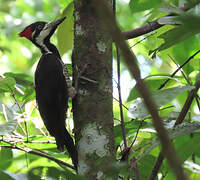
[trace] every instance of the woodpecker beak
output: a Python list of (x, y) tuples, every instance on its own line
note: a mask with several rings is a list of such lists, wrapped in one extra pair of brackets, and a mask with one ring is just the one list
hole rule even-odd
[(55, 28), (60, 24), (66, 19), (66, 17), (62, 17), (64, 18), (61, 18), (55, 21), (51, 22), (47, 24), (47, 28), (54, 29)]

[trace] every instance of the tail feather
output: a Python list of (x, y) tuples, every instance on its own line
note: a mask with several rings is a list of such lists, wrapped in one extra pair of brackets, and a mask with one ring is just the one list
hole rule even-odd
[(77, 150), (74, 143), (72, 138), (71, 136), (65, 128), (64, 142), (64, 146), (65, 145), (68, 152), (71, 158), (75, 168), (77, 171), (78, 161), (78, 155)]

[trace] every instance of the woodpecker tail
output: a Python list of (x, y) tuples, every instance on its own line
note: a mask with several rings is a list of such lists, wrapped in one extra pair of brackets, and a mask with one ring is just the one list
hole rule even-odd
[(64, 144), (66, 147), (71, 158), (75, 168), (77, 171), (78, 161), (78, 155), (77, 150), (74, 144), (73, 140), (71, 136), (65, 128)]

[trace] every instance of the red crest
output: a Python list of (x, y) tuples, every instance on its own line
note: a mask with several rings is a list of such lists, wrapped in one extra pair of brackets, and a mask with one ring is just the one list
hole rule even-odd
[(25, 37), (30, 40), (32, 35), (31, 27), (30, 26), (26, 27), (20, 34), (19, 32), (19, 37)]

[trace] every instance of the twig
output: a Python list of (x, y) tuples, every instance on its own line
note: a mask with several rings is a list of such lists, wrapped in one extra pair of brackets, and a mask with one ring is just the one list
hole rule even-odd
[[(192, 102), (196, 95), (198, 90), (200, 87), (200, 78), (198, 73), (197, 78), (195, 84), (195, 89), (194, 89), (191, 91), (190, 92), (181, 111), (179, 114), (179, 115), (176, 121), (174, 126), (178, 125), (182, 123), (190, 107)], [(154, 180), (155, 179), (160, 168), (164, 159), (163, 153), (161, 152), (158, 157), (155, 164), (154, 168), (153, 168), (151, 176), (150, 175), (150, 180)]]
[(185, 74), (182, 69), (181, 67), (180, 69), (179, 63), (178, 65), (175, 60), (172, 56), (168, 55), (169, 57), (174, 63), (177, 67), (178, 69), (179, 67), (181, 72), (183, 76), (189, 85), (192, 85), (189, 79)]
[(137, 64), (137, 60), (135, 56), (131, 53), (130, 49), (124, 40), (124, 38), (121, 33), (120, 29), (118, 27), (111, 11), (105, 0), (93, 0), (92, 2), (91, 0), (92, 6), (95, 10), (96, 10), (98, 15), (101, 17), (100, 20), (102, 19), (105, 27), (110, 33), (113, 39), (118, 45), (121, 50), (121, 52), (124, 57), (124, 59), (132, 75), (135, 79), (137, 82), (139, 91), (144, 100), (146, 106), (152, 117), (154, 126), (158, 134), (159, 139), (160, 139), (163, 151), (178, 180), (184, 180), (188, 179), (184, 172), (180, 162), (172, 145), (171, 141), (168, 136), (167, 132), (164, 127), (161, 119), (159, 115), (158, 114), (157, 108), (154, 101), (153, 102), (152, 96), (146, 85), (143, 80), (142, 80), (140, 75), (140, 71)]
[(149, 180), (154, 180), (155, 179), (157, 175), (161, 165), (164, 159), (163, 153), (161, 152), (160, 152), (155, 164), (150, 176)]
[(55, 158), (46, 153), (42, 152), (39, 152), (27, 147), (23, 148), (15, 145), (12, 145), (14, 144), (6, 140), (0, 140), (2, 141), (10, 144), (10, 146), (0, 146), (2, 147), (14, 149), (17, 149), (25, 152), (28, 153), (36, 155), (43, 157), (44, 157), (53, 161), (59, 164), (59, 165), (63, 165), (72, 169), (75, 169), (74, 166), (70, 165), (71, 164), (66, 163), (63, 161)]
[[(165, 25), (161, 24), (159, 24), (158, 21), (160, 19), (157, 19), (153, 21), (148, 23), (148, 24), (142, 26), (133, 30), (123, 32), (122, 34), (126, 40), (129, 39), (135, 38), (148, 33), (160, 28)], [(200, 3), (200, 0), (196, 0), (193, 4), (190, 4), (190, 6), (186, 5), (182, 7), (180, 7), (181, 10), (186, 11), (192, 8), (196, 5)], [(166, 15), (169, 16), (171, 15)], [(164, 17), (166, 17), (165, 15)]]
[(130, 47), (132, 48), (138, 44), (145, 40), (151, 36), (152, 36), (158, 32), (155, 32), (145, 37), (137, 42), (132, 46)]
[[(127, 111), (128, 109), (123, 103), (122, 105)], [(120, 103), (118, 99), (114, 97), (113, 98), (113, 99)]]
[[(185, 74), (181, 68), (180, 70), (183, 76), (189, 85), (191, 86), (192, 84), (189, 79)], [(200, 106), (199, 99), (197, 98), (199, 98), (197, 93), (195, 96), (195, 97), (198, 108), (200, 111)], [(179, 66), (175, 61), (170, 55), (168, 55), (172, 61), (176, 64), (177, 67), (179, 67)]]
[[(199, 53), (200, 53), (200, 50), (199, 50), (196, 52), (191, 56), (180, 66), (170, 75), (171, 78), (174, 77), (175, 74), (180, 70), (192, 59)], [(169, 77), (158, 89), (159, 90), (163, 88), (168, 82), (170, 79)]]
[[(150, 177), (150, 180), (154, 180), (155, 179), (160, 168), (162, 164), (164, 157), (162, 153), (163, 152), (161, 152), (158, 157), (156, 161), (155, 165), (152, 171), (152, 173)], [(173, 71), (175, 72), (171, 74), (171, 77), (173, 77), (178, 71), (182, 69), (184, 65), (185, 65), (200, 52), (200, 50), (199, 50), (196, 52), (185, 61), (182, 65), (178, 67), (176, 71)], [(166, 80), (158, 89), (162, 89), (167, 83), (170, 79), (170, 78)], [(197, 103), (199, 106), (199, 102), (197, 99)], [(176, 122), (179, 120), (177, 118), (177, 121)], [(183, 117), (182, 114), (181, 116)], [(177, 126), (177, 123), (175, 123), (176, 124)], [(196, 95), (197, 97), (197, 94)], [(180, 114), (179, 115), (180, 117)]]
[(196, 95), (200, 87), (200, 74), (198, 74), (196, 78), (195, 87), (195, 89), (191, 90), (182, 109), (181, 112), (180, 112), (175, 124), (176, 125), (181, 124), (185, 117), (192, 103), (192, 102)]
[[(121, 88), (121, 79), (120, 75), (121, 77), (120, 70), (120, 54), (119, 49), (117, 44), (115, 43), (116, 50), (117, 62), (117, 77), (118, 83), (117, 81), (118, 94), (119, 100), (120, 116), (120, 122), (122, 133), (123, 140), (124, 144), (124, 149), (126, 150), (128, 146), (127, 143), (126, 134), (126, 130), (124, 120), (123, 109), (122, 105)], [(115, 20), (116, 18), (116, 0), (113, 0), (113, 13)], [(127, 167), (129, 167), (129, 162), (128, 158), (126, 159)], [(127, 180), (131, 179), (128, 176)]]
[(130, 146), (131, 149), (136, 140), (140, 129), (142, 126), (144, 121), (141, 121), (141, 122), (138, 128), (134, 139)]
[(118, 87), (117, 85), (118, 89), (119, 103), (120, 111), (120, 115), (121, 123), (122, 133), (124, 145), (125, 150), (127, 147), (126, 132), (125, 126), (123, 113), (122, 102), (121, 94), (120, 77), (120, 58), (119, 49), (117, 45), (116, 44), (117, 59), (117, 69), (118, 83)]
[[(23, 111), (17, 100), (13, 91), (12, 92), (11, 94), (13, 98), (19, 109), (22, 115), (23, 113)], [(26, 121), (24, 117), (25, 116), (23, 116), (25, 128), (25, 134), (28, 142), (28, 130)], [(23, 129), (23, 128), (22, 127), (22, 129)]]

